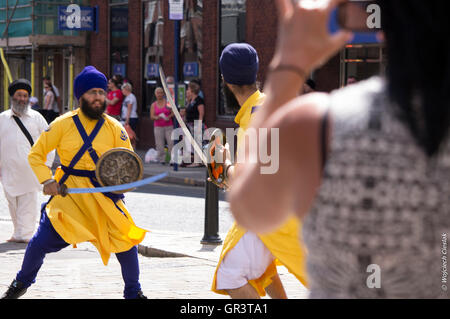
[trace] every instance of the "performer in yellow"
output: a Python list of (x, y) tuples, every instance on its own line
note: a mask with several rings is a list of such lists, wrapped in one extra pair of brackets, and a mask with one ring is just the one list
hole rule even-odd
[[(80, 104), (80, 108), (57, 118), (40, 137), (29, 153), (29, 162), (38, 179), (44, 186), (44, 194), (52, 195), (48, 203), (43, 205), (39, 228), (27, 247), (22, 267), (4, 297), (9, 298), (17, 298), (24, 294), (29, 286), (33, 283), (42, 264), (46, 253), (55, 252), (67, 246), (89, 241), (97, 248), (104, 264), (107, 265), (111, 253), (115, 253), (121, 266), (123, 279), (125, 283), (124, 298), (145, 298), (140, 288), (137, 246), (144, 238), (146, 231), (135, 225), (122, 200), (124, 196), (110, 193), (70, 194), (65, 197), (59, 196), (60, 185), (64, 183), (70, 188), (91, 188), (100, 186), (95, 178), (96, 162), (101, 155), (112, 148), (123, 147), (132, 150), (129, 138), (120, 123), (105, 114), (105, 100), (107, 85), (107, 77), (91, 66), (87, 66), (74, 80), (74, 92)], [(45, 163), (46, 155), (55, 148), (60, 156), (61, 166), (57, 170), (54, 177)]]
[[(273, 233), (265, 235), (257, 235), (242, 228), (235, 223), (229, 231), (225, 240), (219, 262), (213, 279), (212, 290), (220, 294), (227, 294), (236, 299), (251, 298), (258, 298), (266, 295), (266, 291), (272, 298), (287, 298), (276, 268), (277, 264), (285, 266), (302, 284), (306, 286), (305, 252), (298, 238), (301, 226), (296, 218), (292, 218), (282, 227)], [(228, 107), (239, 111), (235, 119), (236, 123), (240, 126), (238, 133), (238, 145), (243, 142), (245, 132), (249, 126), (251, 118), (263, 101), (265, 96), (257, 89), (256, 80), (259, 63), (257, 52), (253, 47), (247, 44), (241, 43), (228, 45), (224, 50), (220, 59), (220, 66), (223, 77), (224, 92)], [(234, 170), (233, 165), (225, 165), (226, 175), (231, 176)]]

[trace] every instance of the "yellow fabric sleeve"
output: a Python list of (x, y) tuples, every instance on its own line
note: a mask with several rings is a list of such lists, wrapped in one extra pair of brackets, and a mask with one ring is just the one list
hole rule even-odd
[(31, 149), (28, 158), (29, 163), (37, 178), (40, 183), (52, 178), (52, 173), (50, 169), (46, 166), (47, 157), (48, 153), (55, 149), (59, 142), (60, 136), (61, 136), (60, 132), (61, 126), (59, 125), (61, 121), (55, 121), (49, 127), (46, 131), (41, 134), (39, 138)]

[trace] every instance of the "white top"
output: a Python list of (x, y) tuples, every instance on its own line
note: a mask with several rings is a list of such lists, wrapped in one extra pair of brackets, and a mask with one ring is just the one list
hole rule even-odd
[[(31, 145), (13, 118), (11, 109), (0, 113), (0, 158), (1, 180), (5, 191), (11, 196), (19, 196), (29, 192), (42, 190), (37, 178), (31, 168), (28, 161), (28, 155), (31, 149)], [(35, 142), (37, 141), (42, 132), (48, 128), (48, 124), (42, 115), (38, 112), (33, 110), (28, 107), (27, 111), (20, 118), (22, 122), (29, 132)], [(54, 151), (48, 154), (47, 161), (47, 166), (51, 167), (55, 155)]]
[(128, 109), (128, 104), (132, 104), (132, 109), (130, 114), (130, 118), (138, 118), (137, 111), (137, 101), (135, 95), (132, 93), (130, 93), (124, 100), (122, 106), (122, 115), (121, 113), (122, 120), (126, 121)]

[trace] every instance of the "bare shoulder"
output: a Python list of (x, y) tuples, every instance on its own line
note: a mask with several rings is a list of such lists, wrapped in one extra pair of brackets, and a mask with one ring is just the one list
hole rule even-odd
[(319, 125), (325, 113), (329, 106), (330, 100), (330, 95), (326, 93), (312, 93), (307, 95), (301, 96), (290, 101), (273, 114), (268, 124), (272, 127), (291, 130), (296, 132), (300, 132), (311, 128), (311, 126)]

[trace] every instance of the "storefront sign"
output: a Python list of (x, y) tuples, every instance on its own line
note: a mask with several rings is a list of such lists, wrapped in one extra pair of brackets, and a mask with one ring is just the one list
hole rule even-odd
[[(376, 32), (356, 32), (355, 31), (354, 36), (353, 40), (348, 44), (365, 44), (378, 43), (380, 42), (377, 37)], [(340, 30), (340, 28), (338, 22), (338, 16), (337, 18), (338, 13), (337, 10), (334, 10), (331, 15), (331, 17), (329, 23), (329, 29), (330, 33), (334, 33)]]
[(199, 75), (199, 64), (196, 62), (186, 62), (188, 63), (184, 63), (183, 72), (185, 77), (198, 77)]
[(169, 0), (169, 19), (172, 20), (183, 20), (183, 0)]
[(128, 32), (128, 8), (112, 8), (111, 11), (111, 31), (114, 32)]
[(147, 78), (152, 78), (159, 77), (159, 64), (154, 63), (150, 63), (148, 64), (147, 65)]
[(98, 7), (81, 7), (75, 4), (72, 4), (68, 6), (58, 6), (58, 26), (59, 30), (87, 31), (97, 31)]
[(126, 65), (124, 64), (113, 64), (113, 74), (118, 74), (122, 76), (122, 77), (126, 77)]

